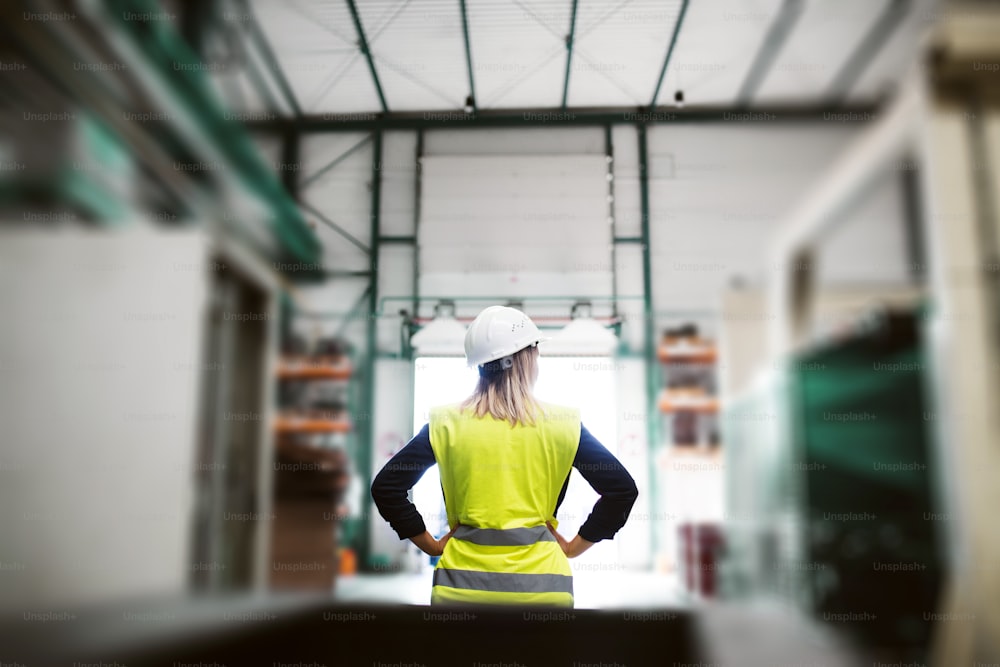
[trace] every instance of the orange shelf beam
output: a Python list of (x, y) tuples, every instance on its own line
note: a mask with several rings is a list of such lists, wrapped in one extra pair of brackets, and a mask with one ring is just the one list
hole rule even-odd
[(666, 363), (714, 363), (717, 359), (717, 351), (715, 347), (702, 345), (695, 346), (675, 345), (661, 345), (658, 349), (658, 356), (660, 361)]
[(311, 419), (298, 419), (278, 418), (275, 422), (275, 431), (279, 433), (345, 433), (352, 431), (352, 425), (349, 421), (343, 420)]
[(278, 378), (283, 379), (347, 379), (352, 376), (353, 368), (349, 363), (333, 364), (321, 364), (317, 363), (301, 364), (289, 364), (281, 363), (278, 369)]
[(665, 391), (659, 397), (659, 408), (661, 412), (670, 413), (684, 411), (705, 414), (716, 414), (720, 406), (717, 398), (704, 395)]

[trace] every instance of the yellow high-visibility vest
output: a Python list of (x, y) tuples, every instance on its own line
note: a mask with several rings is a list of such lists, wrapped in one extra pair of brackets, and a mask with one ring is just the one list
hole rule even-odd
[(511, 425), (488, 415), (480, 419), (454, 405), (432, 409), (429, 420), (431, 445), (438, 465), (449, 525), (458, 528), (447, 544), (434, 572), (431, 604), (528, 604), (573, 606), (572, 573), (567, 558), (545, 524), (559, 525), (554, 515), (557, 498), (571, 469), (579, 445), (580, 419), (578, 410), (544, 403), (534, 425)]

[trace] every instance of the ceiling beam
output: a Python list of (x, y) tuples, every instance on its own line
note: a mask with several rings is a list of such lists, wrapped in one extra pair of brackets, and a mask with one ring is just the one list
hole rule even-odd
[(250, 17), (249, 24), (251, 35), (260, 53), (283, 95), (287, 104), (296, 117), (301, 117), (303, 112), (299, 103), (268, 40), (264, 34), (250, 5), (246, 0), (241, 0), (240, 4), (243, 8), (244, 13)]
[(252, 57), (248, 57), (245, 71), (251, 83), (259, 96), (269, 110), (275, 113), (281, 113), (281, 107), (264, 78), (258, 69), (257, 64)]
[(572, 0), (570, 28), (569, 32), (566, 38), (566, 45), (567, 53), (565, 74), (561, 108), (566, 109), (567, 105), (569, 81), (570, 81), (571, 65), (574, 42), (578, 0)]
[(667, 50), (665, 57), (649, 107), (654, 109), (668, 68), (689, 3), (688, 0), (682, 0), (682, 2)]
[(768, 30), (761, 46), (742, 84), (737, 96), (736, 105), (744, 107), (749, 106), (770, 70), (777, 56), (791, 32), (796, 21), (803, 11), (803, 0), (785, 0)]
[(853, 52), (834, 77), (827, 93), (828, 103), (839, 104), (844, 100), (864, 70), (876, 57), (909, 12), (912, 6), (911, 0), (891, 0), (881, 13)]
[(365, 57), (379, 100), (383, 114), (389, 111), (378, 76), (370, 49), (354, 0), (345, 0), (349, 8), (358, 38), (358, 45), (360, 50)]
[(454, 110), (368, 114), (357, 120), (336, 120), (329, 114), (308, 115), (299, 120), (288, 118), (269, 121), (248, 121), (243, 124), (251, 131), (280, 133), (292, 128), (308, 133), (349, 132), (402, 129), (451, 129), (495, 127), (595, 126), (643, 123), (654, 124), (712, 123), (731, 126), (746, 122), (758, 126), (774, 123), (807, 122), (863, 122), (871, 119), (878, 109), (877, 105), (854, 105), (846, 107), (812, 106), (778, 106), (762, 108), (664, 107), (650, 109), (633, 107), (623, 108), (571, 108), (563, 111), (558, 108), (489, 110), (472, 116)]
[(469, 84), (470, 96), (472, 100), (472, 110), (474, 113), (478, 111), (478, 102), (475, 91), (474, 74), (471, 52), (470, 35), (468, 25), (468, 14), (465, 0), (460, 0), (460, 6), (463, 32), (465, 52)]

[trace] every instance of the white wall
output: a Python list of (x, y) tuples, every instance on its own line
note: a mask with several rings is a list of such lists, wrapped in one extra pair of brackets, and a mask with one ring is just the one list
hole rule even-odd
[(420, 292), (429, 295), (454, 295), (457, 285), (463, 295), (558, 296), (611, 296), (611, 232), (608, 217), (608, 164), (603, 155), (572, 154), (568, 155), (487, 155), (429, 156), (423, 160), (423, 194), (419, 235), (421, 271)]
[(183, 593), (189, 576), (194, 452), (206, 286), (206, 243), (199, 231), (115, 233), (79, 231), (4, 233), (0, 242), (0, 410), (3, 436), (0, 452), (0, 559), (6, 567), (0, 582), (0, 604), (17, 606), (90, 603), (128, 596)]
[[(852, 125), (823, 122), (777, 126), (774, 121), (689, 125), (660, 125), (649, 130), (651, 235), (654, 281), (654, 302), (656, 311), (716, 307), (722, 290), (736, 276), (752, 286), (760, 286), (776, 273), (766, 260), (772, 237), (788, 212), (824, 172), (857, 131)], [(849, 282), (900, 283), (908, 279), (898, 181), (887, 179), (869, 200), (863, 203), (840, 228), (820, 259), (821, 281), (830, 284)]]
[[(551, 294), (573, 285), (577, 292), (608, 293), (611, 260), (610, 235), (590, 224), (605, 192), (595, 192), (597, 165), (606, 152), (603, 128), (541, 128), (525, 129), (443, 130), (425, 132), (420, 227), (415, 226), (416, 132), (385, 132), (380, 170), (382, 180), (381, 221), (383, 235), (420, 235), (422, 294), (466, 297), (494, 287), (502, 294)], [(770, 237), (786, 213), (858, 130), (852, 123), (827, 123), (730, 122), (703, 124), (662, 124), (649, 127), (650, 217), (654, 310), (717, 309), (722, 288), (735, 276), (758, 286), (777, 270), (765, 258)], [(855, 210), (828, 245), (819, 261), (822, 282), (904, 283), (908, 276), (897, 181), (888, 176), (871, 199)], [(302, 197), (367, 245), (370, 241), (371, 145), (367, 144), (304, 190)], [(414, 250), (408, 245), (383, 245), (380, 258), (370, 258), (320, 222), (316, 225), (325, 246), (324, 263), (330, 270), (362, 270), (377, 261), (380, 298), (412, 295)], [(613, 127), (615, 235), (629, 237), (640, 235), (638, 142), (634, 126)], [(620, 244), (615, 250), (615, 280), (626, 322), (624, 336), (634, 350), (641, 349), (642, 262), (639, 244)], [(321, 287), (299, 288), (305, 302), (322, 311), (343, 313), (364, 290), (365, 278), (336, 278)], [(363, 134), (306, 134), (303, 139), (303, 178), (365, 138)], [(410, 306), (406, 301), (389, 301), (379, 328), (380, 349), (398, 353), (398, 309)], [(569, 174), (559, 156), (595, 165)], [(495, 236), (507, 230), (522, 244), (498, 244)], [(553, 206), (581, 203), (559, 219)], [(541, 276), (538, 262), (549, 262), (557, 275)], [(563, 270), (582, 267), (574, 278)], [(335, 321), (314, 328), (329, 331)], [(497, 226), (509, 219), (509, 230)]]

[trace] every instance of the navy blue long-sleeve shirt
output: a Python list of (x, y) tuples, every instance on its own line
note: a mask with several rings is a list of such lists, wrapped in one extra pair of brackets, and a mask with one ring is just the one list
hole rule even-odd
[[(601, 497), (595, 504), (593, 510), (579, 530), (579, 534), (583, 539), (594, 542), (612, 538), (624, 524), (638, 495), (634, 480), (621, 463), (581, 423), (580, 440), (573, 465)], [(416, 508), (407, 496), (408, 492), (419, 480), (427, 469), (436, 463), (429, 436), (429, 425), (424, 425), (420, 432), (386, 463), (373, 482), (371, 492), (378, 511), (403, 540), (422, 534), (426, 529), (424, 521)], [(553, 511), (557, 511), (565, 496), (569, 480), (567, 475)]]

